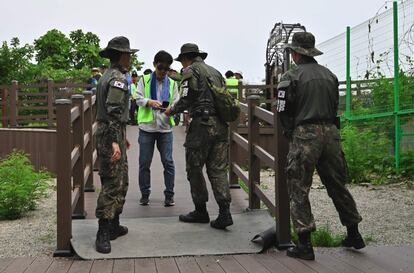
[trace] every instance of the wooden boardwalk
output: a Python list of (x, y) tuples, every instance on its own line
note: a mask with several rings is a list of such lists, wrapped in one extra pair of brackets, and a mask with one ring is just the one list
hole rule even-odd
[(247, 273), (277, 273), (281, 272), (296, 273), (313, 273), (317, 272), (326, 273), (342, 272), (347, 273), (359, 273), (363, 272), (380, 273), (414, 272), (414, 247), (368, 247), (363, 251), (357, 252), (340, 249), (317, 249), (316, 256), (316, 261), (305, 261), (293, 259), (286, 256), (284, 252), (272, 251), (266, 254), (244, 255), (213, 256), (143, 259), (104, 260), (86, 261), (71, 259), (63, 259), (42, 257), (36, 258), (6, 258), (0, 259), (0, 272), (15, 273), (23, 272), (28, 273), (109, 273), (113, 272), (120, 273)]
[[(191, 197), (189, 182), (187, 181), (185, 167), (185, 156), (183, 144), (185, 139), (184, 127), (180, 126), (174, 128), (174, 133), (173, 156), (176, 170), (175, 183), (175, 198), (176, 206), (165, 208), (163, 204), (164, 198), (163, 192), (164, 188), (163, 169), (158, 151), (155, 147), (154, 155), (151, 167), (151, 183), (152, 189), (149, 206), (140, 206), (139, 203), (140, 194), (138, 184), (138, 158), (139, 154), (138, 139), (138, 126), (127, 126), (127, 136), (132, 146), (128, 152), (129, 174), (129, 188), (124, 208), (124, 212), (120, 217), (129, 218), (176, 216), (194, 209)], [(241, 189), (231, 189), (232, 197), (232, 202), (231, 209), (233, 213), (239, 213), (248, 207), (247, 194)], [(87, 218), (95, 218), (96, 199), (98, 190), (94, 193), (85, 193), (85, 205), (87, 213)], [(208, 180), (207, 181), (209, 188), (209, 195), (208, 209), (211, 214), (218, 214), (218, 207), (214, 199)], [(96, 188), (100, 188), (100, 183), (99, 176), (95, 173), (94, 181)]]

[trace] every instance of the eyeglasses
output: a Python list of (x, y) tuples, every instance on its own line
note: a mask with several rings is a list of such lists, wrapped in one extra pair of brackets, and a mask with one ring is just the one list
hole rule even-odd
[(155, 68), (157, 68), (157, 70), (162, 71), (169, 71), (170, 69), (170, 67), (168, 66), (159, 65)]

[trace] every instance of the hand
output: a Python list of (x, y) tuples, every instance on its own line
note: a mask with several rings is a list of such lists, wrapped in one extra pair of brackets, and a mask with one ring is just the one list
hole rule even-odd
[(130, 141), (129, 143), (128, 139), (126, 139), (126, 147), (128, 150), (131, 146)]
[(121, 151), (119, 147), (118, 143), (113, 142), (112, 145), (112, 149), (113, 153), (111, 159), (112, 162), (116, 162), (116, 161), (120, 160), (121, 156)]
[(168, 107), (164, 112), (164, 113), (166, 116), (170, 116), (171, 114), (171, 107)]
[(152, 99), (148, 100), (147, 105), (147, 107), (158, 108), (162, 106), (162, 103), (160, 101), (156, 100), (150, 100)]

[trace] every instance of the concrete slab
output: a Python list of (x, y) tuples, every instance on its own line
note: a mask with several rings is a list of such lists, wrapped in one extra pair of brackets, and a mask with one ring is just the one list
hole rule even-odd
[(267, 211), (261, 210), (257, 210), (233, 215), (234, 225), (229, 227), (228, 230), (218, 230), (211, 228), (209, 224), (192, 224), (179, 222), (177, 217), (140, 218), (132, 219), (122, 219), (121, 223), (129, 227), (129, 234), (111, 242), (113, 251), (109, 254), (101, 254), (95, 251), (94, 245), (97, 228), (97, 220), (73, 220), (73, 232), (72, 245), (76, 253), (83, 259), (133, 258), (156, 257), (184, 256), (189, 255), (215, 255), (228, 254), (257, 253), (261, 251), (261, 246), (250, 241), (255, 235), (265, 230), (274, 225), (274, 221)]

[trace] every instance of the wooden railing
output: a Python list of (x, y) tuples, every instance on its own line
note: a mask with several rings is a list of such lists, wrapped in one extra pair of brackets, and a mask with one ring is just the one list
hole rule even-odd
[(20, 127), (56, 127), (56, 122), (54, 102), (56, 99), (69, 98), (74, 93), (72, 89), (80, 89), (84, 90), (93, 87), (93, 85), (82, 83), (57, 83), (51, 80), (46, 81), (48, 82), (31, 84), (19, 84), (17, 81), (13, 81), (11, 85), (0, 85), (1, 97), (1, 101), (2, 127), (5, 128), (9, 127), (13, 128)]
[(72, 254), (70, 244), (70, 240), (72, 236), (72, 219), (82, 219), (86, 217), (84, 195), (85, 189), (93, 189), (93, 168), (97, 155), (94, 144), (94, 137), (97, 127), (94, 112), (96, 96), (92, 96), (91, 92), (86, 91), (82, 94), (72, 95), (71, 100), (67, 99), (60, 99), (55, 101), (56, 109), (57, 131), (57, 236), (57, 246), (54, 256), (68, 256)]
[[(248, 115), (248, 135), (247, 139), (241, 136), (238, 131), (239, 120), (230, 124), (230, 184), (234, 185), (239, 183), (239, 179), (248, 187), (249, 205), (249, 209), (259, 209), (262, 201), (276, 220), (276, 228), (278, 247), (283, 248), (291, 245), (290, 228), (290, 213), (288, 192), (287, 188), (285, 171), (288, 148), (288, 143), (286, 139), (282, 134), (279, 118), (275, 110), (269, 111), (259, 106), (260, 95), (250, 95), (247, 99), (247, 104), (241, 102), (241, 112)], [(275, 172), (275, 197), (272, 201), (260, 187), (260, 161), (265, 162), (267, 166), (271, 167)], [(273, 126), (273, 136), (276, 147), (274, 155), (271, 154), (259, 145), (259, 132), (261, 120)], [(237, 149), (244, 149), (248, 154), (248, 174), (236, 162)], [(275, 88), (277, 86), (266, 86), (265, 88)], [(257, 88), (264, 88), (263, 86), (257, 86)]]

